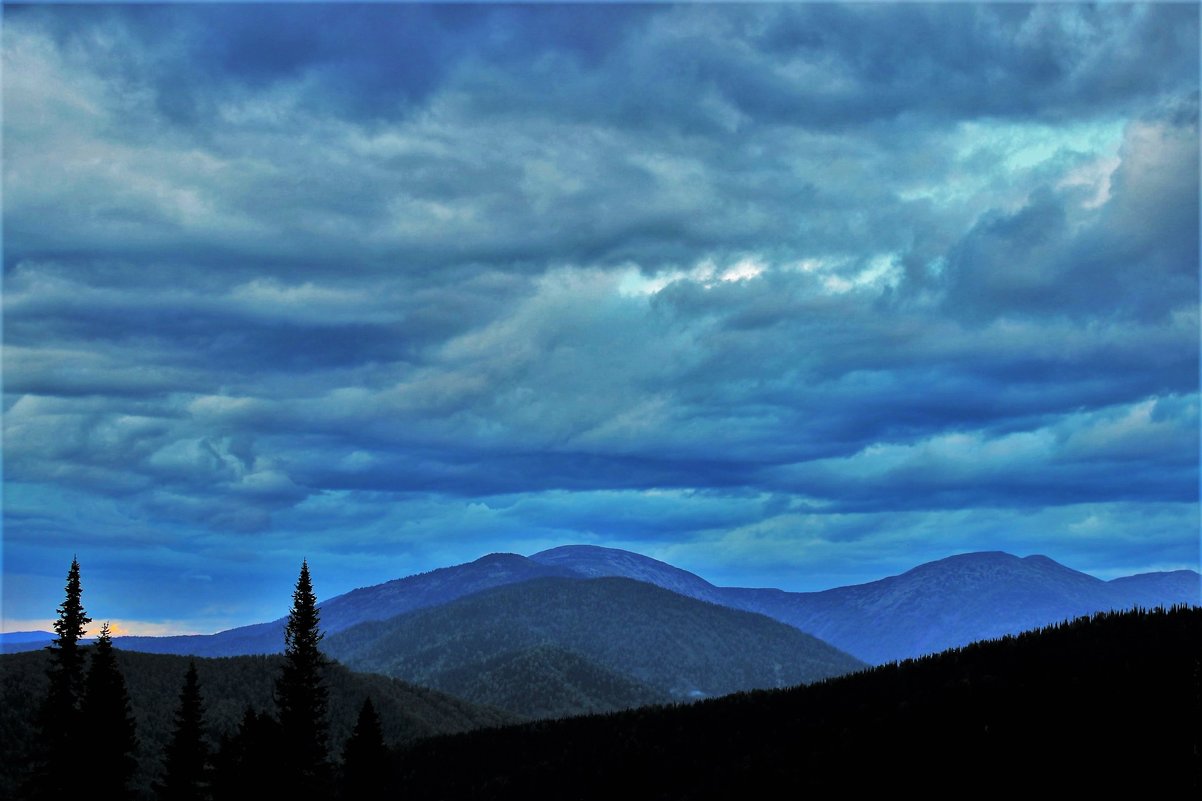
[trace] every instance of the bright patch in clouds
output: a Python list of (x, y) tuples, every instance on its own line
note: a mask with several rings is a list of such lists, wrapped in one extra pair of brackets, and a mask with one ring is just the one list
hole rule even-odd
[(671, 271), (658, 273), (652, 276), (645, 276), (636, 268), (629, 268), (622, 272), (618, 288), (619, 295), (627, 296), (639, 296), (654, 295), (673, 283), (679, 281), (688, 281), (707, 289), (716, 286), (720, 282), (730, 283), (750, 280), (759, 277), (770, 268), (762, 261), (756, 258), (746, 257), (723, 267), (708, 259), (687, 271)]

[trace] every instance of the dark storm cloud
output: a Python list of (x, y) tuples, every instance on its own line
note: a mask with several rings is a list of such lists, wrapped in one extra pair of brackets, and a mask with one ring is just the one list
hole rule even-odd
[[(689, 97), (654, 87), (655, 81), (714, 88), (759, 120), (781, 114), (817, 127), (929, 110), (952, 116), (1067, 114), (1145, 98), (1151, 93), (1175, 90), (1191, 69), (1193, 10), (1187, 7), (1045, 8), (1018, 5), (753, 7), (737, 9), (623, 5), (523, 6), (268, 4), (255, 6), (79, 8), (67, 18), (53, 10), (15, 8), (14, 19), (35, 16), (65, 46), (130, 82), (151, 82), (159, 107), (208, 105), (194, 96), (228, 89), (227, 82), (253, 90), (311, 75), (316, 81), (311, 100), (338, 112), (374, 117), (411, 111), (465, 67), (487, 65), (543, 94), (550, 105), (578, 97), (605, 117), (633, 99), (642, 114), (688, 113)], [(118, 32), (139, 50), (134, 59), (122, 58), (98, 32)], [(647, 92), (613, 81), (639, 77), (647, 78)], [(551, 68), (569, 68), (574, 74), (553, 76)], [(808, 68), (810, 73), (789, 73), (789, 67)]]
[[(481, 554), (584, 540), (645, 548), (720, 576), (805, 564), (903, 568), (951, 550), (1013, 546), (1086, 557), (1102, 570), (1195, 562), (1198, 430), (1198, 8), (1186, 5), (433, 6), (407, 5), (20, 7), (5, 10), (4, 69), (6, 555), (14, 573), (39, 570), (54, 548), (85, 535), (137, 561), (138, 543), (163, 542), (180, 574), (217, 574), (216, 561), (259, 559), (239, 536), (280, 552), (328, 553), (345, 577), (376, 569), (371, 554), (403, 554), (401, 571)], [(1023, 532), (1041, 528), (1046, 548)]]
[[(876, 179), (943, 169), (937, 141), (926, 141), (941, 123), (980, 118), (1054, 119), (1123, 114), (1150, 96), (1181, 91), (1194, 74), (1187, 8), (1135, 9), (938, 7), (576, 8), (266, 6), (91, 9), (69, 16), (38, 8), (14, 17), (14, 28), (31, 18), (53, 34), (62, 60), (96, 80), (117, 117), (94, 119), (100, 142), (113, 133), (124, 143), (139, 143), (137, 170), (173, 190), (170, 195), (71, 170), (55, 171), (54, 182), (99, 194), (67, 208), (51, 201), (10, 217), (9, 263), (27, 251), (47, 256), (70, 246), (48, 222), (71, 225), (76, 248), (178, 258), (181, 245), (216, 269), (237, 269), (238, 256), (310, 270), (354, 270), (478, 260), (541, 269), (549, 261), (637, 260), (645, 269), (694, 259), (697, 252), (770, 247), (789, 253), (839, 245), (867, 231), (855, 209), (878, 208), (872, 238), (893, 247), (913, 235), (916, 222)], [(856, 143), (822, 135), (830, 123), (867, 126)], [(173, 102), (205, 109), (183, 126), (160, 107)], [(852, 174), (849, 187), (805, 161), (808, 154)], [(1063, 67), (1030, 73), (1029, 64), (1055, 58)], [(375, 117), (396, 108), (398, 130)], [(916, 164), (898, 151), (922, 149)], [(969, 96), (990, 107), (965, 106)]]
[[(1009, 4), (978, 6), (964, 4), (912, 7), (898, 4), (879, 8), (823, 4), (810, 7), (805, 15), (783, 14), (756, 39), (776, 55), (816, 54), (818, 60), (835, 63), (851, 78), (849, 91), (825, 93), (820, 82), (801, 84), (828, 103), (817, 102), (804, 111), (807, 122), (875, 119), (920, 111), (955, 117), (1071, 115), (1142, 99), (1150, 92), (1176, 89), (1189, 64), (1194, 13), (1184, 8), (1164, 15), (1143, 7), (1127, 6), (1117, 13), (1086, 6), (1055, 8)], [(762, 107), (781, 107), (769, 99)]]

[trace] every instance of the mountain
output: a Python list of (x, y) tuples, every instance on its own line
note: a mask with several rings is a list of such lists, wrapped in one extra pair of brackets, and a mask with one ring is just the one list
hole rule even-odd
[(769, 589), (717, 587), (695, 575), (644, 556), (595, 546), (569, 546), (533, 554), (531, 560), (588, 575), (624, 576), (646, 581), (699, 599), (760, 613), (801, 629), (865, 661), (875, 664), (917, 656), (983, 639), (1001, 636), (1099, 611), (1200, 602), (1200, 576), (1192, 571), (1141, 574), (1107, 582), (1063, 566), (1045, 556), (1016, 557), (1002, 552), (985, 552), (960, 555), (921, 565), (905, 573), (866, 584), (800, 593)]
[(587, 577), (622, 577), (645, 582), (696, 599), (729, 606), (722, 589), (694, 574), (658, 560), (636, 553), (618, 549), (586, 545), (569, 545), (542, 551), (528, 557), (532, 562), (566, 571), (570, 574)]
[[(645, 583), (622, 578), (579, 579), (547, 578), (492, 589), (445, 604), (379, 622), (363, 624), (327, 637), (322, 646), (329, 655), (358, 670), (377, 672), (451, 692), (464, 692), (460, 677), (474, 675), (480, 688), (472, 697), (502, 706), (504, 693), (492, 694), (480, 683), (498, 661), (512, 660), (514, 652), (547, 647), (570, 653), (602, 670), (651, 689), (660, 698), (689, 699), (765, 687), (784, 687), (864, 668), (864, 664), (811, 636), (766, 617), (700, 601)], [(603, 688), (590, 683), (588, 694), (601, 698), (612, 698)], [(620, 704), (611, 700), (603, 708), (618, 708)]]
[(798, 688), (740, 694), (689, 705), (645, 708), (607, 715), (537, 723), (425, 740), (397, 752), (389, 786), (411, 801), (473, 799), (501, 801), (546, 797), (550, 787), (577, 801), (631, 798), (664, 800), (910, 795), (941, 797), (1054, 795), (1068, 797), (1184, 798), (1196, 796), (1199, 785), (1198, 747), (1202, 739), (1202, 682), (1198, 670), (1202, 644), (1202, 608), (1109, 613), (1001, 640), (991, 641)]
[[(365, 621), (386, 619), (410, 611), (439, 605), (483, 590), (538, 578), (574, 575), (570, 570), (540, 564), (515, 554), (491, 554), (469, 563), (427, 572), (352, 591), (320, 603), (321, 627), (327, 633), (337, 632)], [(115, 638), (117, 647), (145, 652), (219, 656), (277, 653), (282, 652), (285, 617), (274, 621), (235, 628), (214, 634), (158, 637), (131, 636)]]
[(758, 608), (771, 616), (810, 632), (870, 662), (879, 663), (913, 657), (980, 640), (998, 637), (1095, 612), (1200, 600), (1196, 581), (1192, 597), (1181, 587), (1167, 587), (1162, 575), (1148, 574), (1126, 583), (1106, 582), (1064, 566), (1044, 556), (1017, 557), (998, 551), (955, 556), (920, 566), (902, 574), (867, 584), (838, 588), (822, 592), (769, 595), (760, 590), (734, 591), (729, 597), (742, 608)]
[(1117, 578), (1107, 582), (1110, 587), (1133, 605), (1149, 608), (1175, 602), (1183, 602), (1192, 599), (1192, 603), (1198, 603), (1200, 578), (1198, 573), (1190, 570), (1150, 573)]
[[(491, 554), (475, 561), (355, 590), (321, 603), (323, 629), (332, 634), (362, 622), (387, 619), (403, 613), (437, 606), (485, 590), (546, 577), (621, 577), (643, 581), (692, 598), (765, 615), (810, 633), (869, 663), (882, 663), (1018, 631), (1097, 611), (1202, 602), (1199, 575), (1194, 570), (1144, 574), (1105, 581), (1065, 567), (1044, 556), (1018, 557), (999, 552), (964, 554), (921, 565), (905, 573), (864, 584), (802, 594), (775, 589), (718, 587), (687, 571), (633, 552), (577, 544), (543, 551), (528, 558), (514, 554)], [(219, 656), (282, 651), (282, 619), (207, 635), (179, 637), (121, 637), (117, 646), (151, 652)], [(42, 647), (41, 642), (2, 644), (9, 651)]]
[[(379, 715), (386, 739), (395, 745), (420, 738), (512, 722), (514, 718), (494, 708), (483, 707), (434, 691), (382, 676), (355, 673), (335, 664), (327, 673), (330, 696), (331, 742), (337, 754), (353, 727), (364, 698), (370, 696)], [(170, 736), (178, 697), (189, 658), (170, 655), (146, 654), (116, 650), (118, 664), (127, 683), (139, 741), (139, 774), (137, 782), (144, 797), (157, 771), (162, 750)], [(0, 794), (0, 798), (14, 798), (34, 731), (32, 722), (46, 690), (45, 668), (49, 654), (41, 651), (0, 656)], [(195, 660), (206, 711), (205, 721), (213, 741), (235, 729), (248, 705), (259, 710), (274, 710), (274, 684), (284, 658), (276, 656), (245, 656), (232, 658)]]
[(21, 631), (19, 632), (8, 632), (0, 633), (0, 654), (34, 650), (49, 645), (56, 635), (52, 632), (40, 631)]

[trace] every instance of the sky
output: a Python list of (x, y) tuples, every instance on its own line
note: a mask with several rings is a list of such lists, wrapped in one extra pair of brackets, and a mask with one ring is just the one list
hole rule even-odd
[(48, 627), (74, 554), (79, 556), (87, 613), (122, 633), (207, 632), (284, 615), (302, 558), (308, 558), (319, 598), (500, 551), (526, 554), (572, 542), (625, 548), (668, 561), (720, 584), (814, 590), (877, 579), (952, 554), (983, 550), (1044, 555), (1102, 578), (1199, 566), (1199, 10), (1197, 5), (407, 5), (4, 6), (3, 29), (3, 630)]

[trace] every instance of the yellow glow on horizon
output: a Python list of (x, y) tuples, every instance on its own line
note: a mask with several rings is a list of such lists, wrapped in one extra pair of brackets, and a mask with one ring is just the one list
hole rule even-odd
[[(108, 619), (111, 635), (115, 637), (126, 636), (162, 636), (210, 633), (198, 630), (195, 625), (187, 622), (171, 620), (165, 621), (149, 621)], [(5, 633), (37, 631), (53, 632), (54, 621), (50, 619), (21, 619), (5, 618), (0, 629)], [(95, 619), (85, 626), (85, 639), (92, 639), (98, 635), (102, 625), (107, 621), (100, 619)]]
[[(193, 626), (181, 621), (149, 621), (127, 620), (109, 620), (111, 636), (166, 636), (204, 633), (197, 630)], [(90, 634), (99, 634), (99, 626), (94, 621), (93, 626), (97, 626)]]

